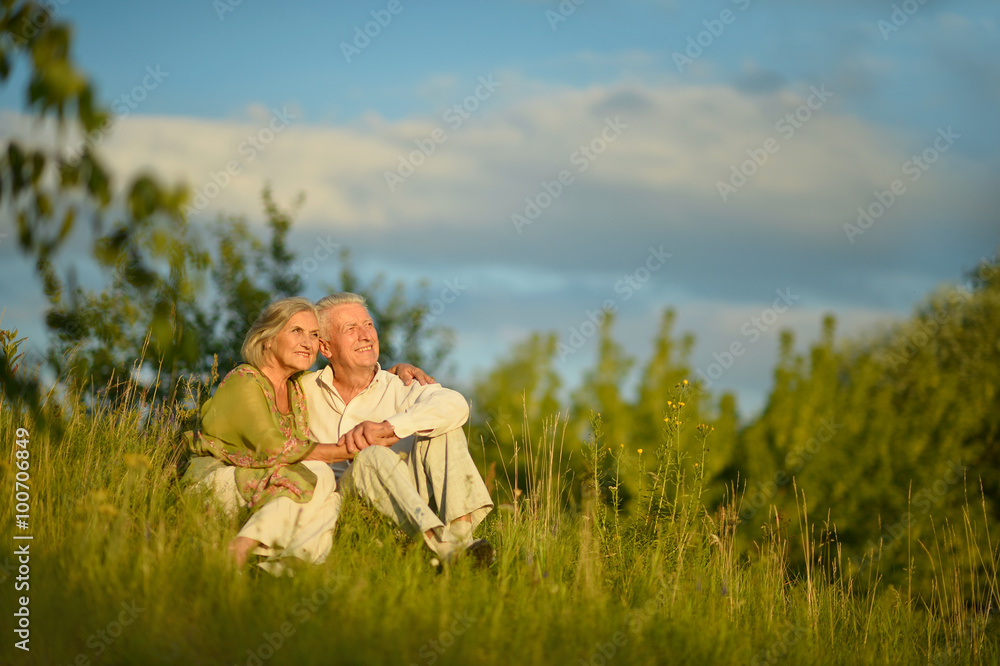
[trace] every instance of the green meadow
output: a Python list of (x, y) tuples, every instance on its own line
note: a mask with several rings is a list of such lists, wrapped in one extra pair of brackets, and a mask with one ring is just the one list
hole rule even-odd
[[(336, 285), (298, 264), (289, 234), (303, 194), (285, 211), (263, 186), (264, 223), (226, 215), (207, 222), (188, 187), (162, 183), (152, 170), (121, 175), (96, 149), (117, 119), (76, 61), (72, 27), (51, 2), (8, 0), (0, 17), (0, 86), (25, 104), (24, 126), (44, 139), (11, 134), (0, 154), (0, 200), (18, 256), (33, 267), (24, 294), (39, 294), (48, 339), (26, 341), (0, 321), (0, 664), (54, 665), (553, 664), (588, 666), (647, 664), (1000, 664), (1000, 262), (986, 257), (960, 282), (929, 293), (908, 318), (845, 337), (831, 314), (805, 349), (784, 330), (764, 407), (755, 414), (742, 413), (728, 374), (790, 324), (782, 316), (800, 297), (783, 285), (773, 306), (750, 317), (702, 368), (693, 365), (694, 333), (675, 331), (676, 312), (664, 306), (646, 358), (616, 339), (616, 302), (580, 314), (570, 331), (535, 331), (460, 390), (471, 402), (468, 441), (497, 506), (477, 532), (496, 546), (497, 560), (485, 569), (465, 560), (439, 572), (428, 551), (358, 501), (346, 501), (328, 561), (280, 577), (233, 567), (226, 548), (241, 522), (219, 516), (206, 496), (181, 491), (177, 471), (185, 456), (179, 444), (220, 377), (237, 363), (243, 335), (269, 301), (312, 291), (363, 293), (379, 327), (382, 361), (407, 361), (444, 376), (453, 332), (436, 322), (428, 282), (390, 284), (385, 276), (356, 272), (332, 233), (320, 240), (325, 261), (337, 262)], [(569, 357), (593, 359), (577, 386), (563, 386), (563, 362)], [(931, 215), (983, 225), (977, 208), (929, 208)], [(926, 237), (933, 243), (975, 227), (960, 225)], [(959, 14), (948, 14), (934, 32), (957, 30)], [(610, 87), (610, 102), (645, 98)], [(972, 161), (948, 177), (962, 182), (978, 163)], [(572, 219), (566, 250), (587, 220)], [(230, 32), (253, 12), (247, 8), (223, 27)], [(322, 150), (349, 166), (350, 152)], [(438, 215), (417, 198), (420, 219)], [(849, 141), (839, 151), (863, 165)], [(946, 106), (928, 92), (935, 118)], [(821, 204), (837, 189), (823, 179)], [(964, 67), (980, 81), (989, 69)], [(586, 100), (605, 84), (587, 83)], [(885, 243), (886, 254), (910, 243)], [(649, 248), (661, 264), (669, 254)], [(240, 47), (260, 51), (258, 39)]]
[[(123, 391), (114, 400), (83, 392), (52, 395), (35, 408), (6, 401), (0, 413), (0, 437), (4, 443), (2, 520), (8, 534), (33, 537), (3, 540), (3, 664), (506, 664), (515, 663), (602, 664), (997, 663), (1000, 653), (993, 610), (998, 600), (996, 525), (979, 484), (967, 474), (953, 484), (966, 490), (960, 516), (921, 517), (877, 540), (882, 551), (851, 559), (836, 536), (834, 511), (823, 511), (795, 479), (780, 489), (792, 499), (790, 511), (771, 503), (747, 511), (748, 483), (721, 481), (712, 458), (719, 432), (690, 413), (698, 388), (680, 381), (670, 388), (658, 441), (639, 449), (631, 442), (608, 441), (606, 416), (591, 415), (584, 440), (577, 442), (570, 422), (553, 415), (531, 429), (526, 408), (521, 422), (507, 424), (507, 438), (473, 439), (472, 448), (483, 464), (498, 506), (478, 531), (497, 546), (497, 562), (485, 570), (464, 562), (438, 573), (429, 553), (356, 501), (345, 504), (330, 557), (323, 566), (302, 566), (283, 579), (233, 568), (225, 549), (237, 526), (212, 512), (204, 496), (184, 494), (177, 484), (178, 437), (199, 400), (191, 394), (184, 406), (155, 405), (139, 392)], [(27, 529), (15, 527), (15, 479), (27, 485)], [(27, 597), (29, 652), (16, 648), (19, 598)], [(26, 544), (30, 551), (26, 574), (14, 550)], [(892, 569), (896, 555), (906, 559), (903, 572)]]

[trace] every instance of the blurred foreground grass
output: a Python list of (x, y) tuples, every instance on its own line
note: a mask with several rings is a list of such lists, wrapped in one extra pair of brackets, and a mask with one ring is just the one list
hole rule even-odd
[[(601, 443), (599, 416), (592, 425), (599, 438), (584, 447), (590, 474), (575, 497), (566, 476), (561, 426), (556, 419), (503, 455), (517, 459), (529, 478), (514, 481), (501, 469), (495, 495), (498, 506), (478, 532), (496, 545), (499, 559), (490, 570), (474, 570), (467, 562), (439, 575), (429, 564), (430, 554), (356, 502), (346, 503), (330, 557), (323, 566), (299, 568), (291, 579), (236, 572), (229, 564), (225, 548), (237, 526), (206, 512), (200, 498), (181, 495), (175, 479), (174, 455), (182, 414), (148, 411), (133, 395), (97, 409), (72, 400), (55, 415), (66, 427), (58, 433), (33, 420), (21, 406), (5, 404), (0, 411), (2, 518), (7, 536), (0, 547), (0, 589), (3, 599), (1, 662), (13, 664), (488, 664), (712, 664), (835, 663), (994, 664), (1000, 662), (997, 622), (989, 613), (997, 605), (997, 553), (975, 545), (988, 526), (983, 513), (968, 505), (964, 525), (942, 526), (934, 543), (907, 543), (911, 566), (933, 571), (932, 593), (926, 598), (879, 584), (878, 563), (858, 571), (842, 559), (834, 539), (818, 539), (803, 496), (796, 517), (774, 515), (748, 555), (737, 551), (739, 493), (712, 511), (702, 506), (703, 479), (678, 459), (681, 415), (667, 420), (663, 444), (647, 454), (642, 491), (632, 516), (614, 513), (616, 486), (605, 492), (594, 470), (612, 468), (620, 452)], [(18, 428), (28, 431), (30, 507), (27, 531), (14, 526)], [(15, 648), (18, 597), (29, 597), (30, 653)], [(19, 591), (16, 548), (30, 542), (29, 589)], [(807, 568), (793, 572), (788, 565), (790, 548), (801, 548)], [(958, 559), (986, 575), (969, 576), (948, 563)], [(32, 534), (32, 541), (11, 539), (14, 534)]]

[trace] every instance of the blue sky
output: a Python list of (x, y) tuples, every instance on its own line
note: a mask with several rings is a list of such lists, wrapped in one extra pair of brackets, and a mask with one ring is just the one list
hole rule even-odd
[[(780, 328), (796, 330), (800, 348), (816, 337), (824, 313), (835, 313), (842, 334), (865, 332), (907, 314), (929, 291), (996, 253), (1000, 131), (994, 122), (1000, 95), (1000, 5), (994, 2), (899, 2), (748, 0), (689, 3), (648, 0), (616, 2), (421, 2), (287, 3), (186, 1), (159, 3), (57, 1), (57, 16), (75, 25), (75, 54), (109, 106), (123, 95), (140, 97), (99, 148), (121, 174), (147, 167), (204, 195), (195, 224), (226, 211), (260, 220), (259, 189), (270, 180), (280, 201), (307, 192), (293, 242), (304, 258), (329, 241), (351, 248), (359, 268), (414, 282), (427, 277), (435, 294), (456, 283), (462, 289), (436, 320), (457, 331), (451, 382), (464, 387), (531, 330), (554, 330), (565, 342), (610, 300), (618, 314), (617, 337), (642, 366), (662, 307), (676, 308), (679, 328), (696, 334), (694, 365), (704, 371), (736, 341), (747, 349), (712, 387), (736, 389), (745, 413), (760, 407), (769, 383)], [(5, 325), (17, 325), (37, 338), (43, 313), (36, 294), (12, 277), (24, 268), (10, 243), (3, 244)], [(0, 93), (0, 135), (22, 137), (34, 130), (24, 121), (17, 80)], [(745, 325), (766, 314), (781, 290), (797, 297), (757, 339), (745, 335)], [(591, 361), (596, 346), (591, 338), (559, 362), (570, 384)], [(862, 209), (877, 211), (895, 182), (899, 193), (862, 235), (844, 232)], [(307, 277), (312, 297), (338, 269), (334, 261), (318, 261)], [(549, 193), (562, 172), (568, 182), (529, 225), (516, 223)], [(347, 59), (344, 50), (366, 26), (373, 37)], [(661, 247), (672, 256), (646, 275), (650, 252)], [(226, 187), (212, 189), (226, 165), (236, 165)], [(269, 140), (258, 149), (247, 145), (247, 136)], [(616, 289), (630, 275), (638, 289)]]

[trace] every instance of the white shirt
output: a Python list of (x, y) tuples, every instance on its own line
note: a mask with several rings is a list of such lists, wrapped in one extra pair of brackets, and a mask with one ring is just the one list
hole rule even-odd
[[(460, 427), (469, 419), (469, 404), (459, 392), (435, 384), (421, 385), (415, 380), (408, 387), (396, 376), (376, 366), (376, 373), (370, 384), (347, 404), (333, 385), (333, 369), (329, 365), (321, 371), (306, 374), (300, 379), (307, 401), (310, 431), (313, 439), (321, 443), (334, 444), (347, 432), (363, 421), (388, 421), (393, 427), (396, 436), (403, 440), (415, 435), (435, 437)], [(339, 463), (333, 466), (338, 478), (347, 465)]]

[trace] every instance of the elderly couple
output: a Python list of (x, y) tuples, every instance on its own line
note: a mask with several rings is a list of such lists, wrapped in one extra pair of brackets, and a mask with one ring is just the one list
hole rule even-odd
[[(254, 554), (265, 557), (258, 565), (273, 573), (281, 572), (288, 557), (321, 564), (328, 555), (343, 496), (360, 496), (447, 562), (467, 552), (480, 562), (493, 560), (493, 550), (488, 541), (473, 539), (473, 531), (494, 505), (470, 454), (462, 428), (470, 413), (463, 395), (436, 384), (415, 366), (397, 365), (390, 371), (380, 369), (378, 336), (363, 297), (350, 293), (338, 293), (313, 304), (302, 298), (285, 298), (269, 305), (250, 328), (241, 347), (244, 363), (229, 373), (202, 409), (200, 430), (184, 434), (193, 456), (183, 479), (192, 486), (207, 488), (230, 514), (245, 506), (252, 513), (230, 545), (230, 553), (240, 567)], [(309, 372), (318, 350), (330, 361), (323, 371)]]

